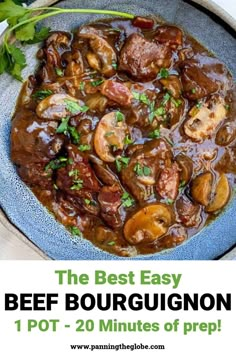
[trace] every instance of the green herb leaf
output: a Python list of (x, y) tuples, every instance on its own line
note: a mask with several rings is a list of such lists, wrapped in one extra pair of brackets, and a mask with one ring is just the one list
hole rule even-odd
[(154, 112), (155, 116), (163, 116), (166, 112), (164, 107), (161, 107), (157, 108)]
[(38, 98), (36, 99), (42, 100), (47, 97), (53, 94), (54, 93), (50, 90), (39, 90), (35, 92), (32, 96), (34, 98)]
[(85, 82), (81, 81), (79, 87), (81, 91), (83, 91), (85, 87)]
[(196, 106), (199, 110), (202, 106), (202, 102), (197, 102), (196, 105)]
[(90, 205), (92, 202), (92, 201), (86, 198), (85, 197), (84, 201), (86, 205)]
[(28, 9), (18, 5), (13, 1), (11, 0), (4, 0), (4, 2), (0, 3), (0, 22), (7, 20), (11, 18), (18, 17), (18, 18), (22, 17), (28, 13), (29, 12)]
[(75, 180), (73, 182), (74, 184), (69, 188), (72, 190), (79, 190), (83, 188), (83, 180), (79, 179)]
[(77, 145), (79, 143), (80, 139), (80, 134), (76, 129), (75, 127), (69, 126), (68, 127), (68, 131), (72, 140), (73, 143)]
[(38, 31), (36, 31), (32, 40), (23, 40), (28, 44), (35, 44), (43, 41), (47, 38), (48, 38), (50, 30), (52, 30), (48, 27), (43, 27)]
[(122, 205), (125, 207), (129, 207), (133, 206), (134, 202), (135, 203), (134, 199), (130, 196), (128, 192), (124, 192), (124, 195), (123, 193), (121, 200), (122, 198)]
[(60, 157), (54, 160), (51, 160), (45, 167), (45, 171), (48, 172), (50, 170), (56, 170), (66, 166), (67, 164), (67, 158), (63, 157)]
[(144, 176), (149, 176), (151, 173), (151, 169), (149, 167), (145, 166), (143, 168), (143, 172)]
[(111, 246), (115, 245), (115, 241), (111, 241), (106, 244), (110, 246)]
[(182, 192), (184, 189), (186, 185), (185, 181), (183, 180), (181, 181), (180, 182), (178, 190), (179, 188), (179, 192)]
[(165, 203), (169, 205), (172, 205), (174, 202), (175, 201), (169, 198), (168, 198), (164, 200)]
[(147, 166), (143, 166), (143, 167), (139, 164), (141, 163), (136, 163), (136, 165), (134, 167), (134, 171), (136, 174), (136, 175), (141, 177), (144, 176), (149, 176), (151, 173), (151, 169)]
[(133, 144), (133, 140), (127, 135), (126, 135), (124, 140), (124, 144), (126, 145)]
[(172, 101), (177, 109), (180, 105), (182, 105), (182, 101), (179, 99), (174, 99), (172, 96), (171, 99), (171, 103)]
[(91, 86), (96, 87), (101, 85), (104, 81), (103, 79), (98, 79), (100, 80), (97, 80), (90, 82)]
[(25, 25), (23, 25), (16, 30), (15, 33), (16, 39), (20, 40), (21, 41), (26, 41), (33, 40), (33, 39), (35, 35), (35, 24), (33, 23), (29, 23)]
[(68, 174), (70, 177), (75, 177), (76, 180), (78, 178), (79, 172), (77, 169), (72, 169), (74, 170), (70, 170)]
[(88, 111), (89, 107), (88, 107), (84, 105), (85, 106), (80, 106), (77, 102), (67, 99), (63, 100), (65, 101), (67, 110), (73, 114), (78, 114), (80, 112), (84, 112)]
[(116, 71), (118, 67), (118, 64), (116, 63), (112, 63), (112, 66)]
[(57, 75), (57, 76), (62, 77), (64, 76), (64, 74), (63, 70), (59, 69), (61, 68), (56, 67), (55, 70), (55, 71)]
[(62, 120), (56, 131), (56, 133), (66, 133), (68, 130), (68, 125), (70, 118), (71, 117), (65, 117), (67, 118), (62, 118)]
[(115, 160), (117, 171), (120, 172), (122, 168), (127, 166), (129, 164), (130, 158), (126, 157), (120, 157)]
[(192, 88), (191, 91), (191, 93), (195, 94), (196, 93), (196, 89), (194, 88)]
[(168, 78), (169, 76), (169, 71), (165, 68), (161, 68), (160, 73), (159, 73), (161, 78)]
[(88, 151), (92, 148), (91, 147), (90, 145), (80, 145), (78, 148), (81, 152)]
[(166, 105), (169, 100), (171, 99), (171, 95), (168, 93), (167, 92), (164, 96), (162, 101), (162, 105)]
[(227, 104), (224, 106), (227, 111), (231, 110), (230, 109), (230, 106), (231, 105)]
[(82, 232), (80, 231), (78, 227), (74, 226), (70, 226), (69, 229), (69, 230), (73, 236), (82, 236)]
[(150, 138), (160, 138), (161, 134), (160, 133), (160, 129), (155, 129), (155, 130), (149, 133), (148, 136)]
[(122, 122), (124, 119), (124, 114), (122, 112), (118, 111), (116, 113), (116, 121), (118, 122)]

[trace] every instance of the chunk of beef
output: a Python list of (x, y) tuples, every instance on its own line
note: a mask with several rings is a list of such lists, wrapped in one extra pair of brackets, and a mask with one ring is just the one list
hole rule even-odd
[(178, 163), (174, 162), (171, 167), (167, 167), (162, 170), (158, 179), (157, 185), (156, 187), (159, 194), (162, 198), (166, 199), (175, 200), (178, 194), (179, 182), (180, 181), (179, 174), (179, 170)]
[(32, 187), (38, 186), (39, 187), (46, 190), (48, 189), (52, 189), (53, 185), (52, 179), (50, 174), (48, 174), (45, 170), (45, 164), (43, 163), (29, 163), (25, 162), (25, 164), (18, 167), (18, 172), (23, 181), (28, 185)]
[(176, 209), (178, 214), (179, 220), (180, 218), (181, 223), (187, 227), (197, 227), (200, 225), (201, 221), (201, 208), (199, 204), (194, 203), (191, 201), (185, 196), (181, 196), (176, 202)]
[(65, 140), (65, 136), (56, 134), (57, 123), (52, 121), (42, 121), (30, 111), (25, 110), (15, 114), (12, 124), (11, 137), (11, 156), (14, 163), (25, 166), (28, 164), (41, 163), (46, 163), (57, 155), (63, 146)]
[(102, 84), (101, 89), (101, 93), (105, 96), (109, 98), (111, 100), (117, 103), (122, 106), (127, 106), (131, 105), (132, 95), (129, 89), (124, 84), (111, 80), (107, 80)]
[(215, 58), (211, 57), (203, 56), (198, 55), (193, 59), (186, 60), (180, 64), (181, 72), (181, 76), (183, 87), (185, 97), (191, 100), (197, 100), (210, 95), (214, 93), (223, 88), (227, 88), (227, 70), (221, 62)]
[(134, 79), (139, 80), (148, 81), (154, 79), (159, 71), (161, 67), (168, 68), (171, 64), (171, 52), (166, 46), (154, 43), (144, 38), (142, 35), (136, 33), (129, 36), (126, 42), (121, 51), (120, 58), (119, 69), (124, 71), (131, 75)]
[(73, 196), (86, 198), (84, 192), (98, 192), (100, 188), (98, 181), (90, 165), (86, 156), (78, 150), (77, 146), (71, 144), (67, 146), (68, 158), (70, 162), (66, 167), (60, 168), (57, 172), (57, 184), (58, 188)]
[(119, 186), (115, 185), (111, 186), (104, 186), (99, 193), (98, 198), (98, 200), (101, 206), (101, 214), (102, 218), (106, 221), (107, 224), (113, 228), (121, 227), (122, 223), (122, 220), (120, 215), (119, 210), (118, 210), (121, 204), (121, 190)]
[(164, 44), (171, 47), (175, 49), (177, 47), (182, 45), (183, 41), (183, 35), (182, 31), (178, 27), (169, 25), (162, 25), (157, 28), (155, 35), (155, 40), (162, 44)]

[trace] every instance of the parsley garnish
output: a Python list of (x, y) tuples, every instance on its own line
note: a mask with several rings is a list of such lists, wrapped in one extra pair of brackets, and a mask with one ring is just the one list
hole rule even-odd
[(49, 96), (50, 96), (54, 93), (50, 90), (39, 90), (35, 92), (32, 96), (34, 98), (38, 98), (36, 99), (42, 100)]
[(143, 93), (139, 93), (135, 91), (132, 91), (133, 97), (138, 100), (142, 103), (147, 104), (145, 105), (150, 105), (150, 101), (148, 97)]
[(171, 99), (171, 95), (168, 93), (167, 93), (163, 96), (162, 105), (166, 105), (169, 100)]
[(125, 207), (131, 207), (134, 203), (134, 199), (130, 196), (128, 192), (124, 192), (121, 199), (122, 199), (122, 205)]
[(100, 80), (97, 80), (90, 82), (91, 86), (96, 87), (101, 85), (104, 81), (103, 79), (98, 79)]
[(179, 188), (179, 192), (182, 192), (184, 189), (186, 185), (186, 182), (183, 180), (181, 181), (180, 182), (178, 190)]
[(69, 230), (73, 236), (82, 236), (82, 232), (80, 231), (78, 227), (74, 226), (70, 226), (69, 229)]
[(116, 113), (116, 121), (118, 122), (122, 122), (124, 119), (124, 114), (122, 112), (118, 111)]
[(111, 246), (115, 245), (115, 241), (111, 241), (106, 244), (110, 246)]
[(165, 203), (169, 205), (172, 205), (174, 202), (175, 201), (169, 198), (168, 198), (164, 200)]
[(83, 180), (79, 179), (77, 179), (73, 181), (74, 184), (69, 188), (72, 190), (79, 190), (83, 188)]
[(165, 68), (161, 68), (160, 73), (160, 77), (163, 78), (168, 78), (169, 76), (169, 71)]
[(191, 91), (191, 93), (195, 94), (196, 93), (196, 89), (194, 88), (192, 88)]
[(202, 103), (201, 102), (197, 102), (196, 105), (196, 106), (199, 110), (202, 106)]
[(79, 145), (78, 149), (82, 152), (87, 151), (88, 151), (92, 148), (91, 147), (90, 145)]
[(120, 157), (115, 160), (117, 171), (120, 172), (122, 168), (128, 166), (130, 159), (131, 158), (125, 157)]
[(160, 133), (160, 129), (155, 129), (155, 130), (149, 133), (148, 136), (150, 138), (160, 138), (161, 134)]
[(67, 118), (62, 118), (62, 120), (56, 131), (56, 133), (66, 133), (68, 130), (68, 125), (70, 117), (65, 117)]
[(45, 170), (46, 172), (50, 170), (51, 168), (51, 170), (55, 170), (66, 166), (67, 164), (68, 159), (65, 157), (58, 157), (57, 159), (53, 160), (52, 160), (45, 166)]
[(145, 166), (142, 167), (140, 164), (141, 163), (136, 163), (134, 167), (134, 172), (135, 172), (137, 176), (149, 176), (151, 173), (151, 169), (149, 167)]
[(112, 63), (112, 66), (116, 71), (118, 67), (118, 64), (116, 63)]
[(171, 103), (172, 101), (177, 109), (182, 103), (183, 102), (179, 99), (174, 99), (172, 96), (171, 99)]
[(126, 135), (124, 140), (124, 144), (126, 145), (133, 144), (133, 140), (127, 135)]
[(83, 91), (85, 87), (85, 82), (81, 81), (79, 87), (80, 90)]
[(62, 71), (61, 69), (56, 67), (55, 69), (55, 73), (56, 71), (57, 76), (61, 77), (65, 76), (64, 75), (63, 69)]
[(66, 104), (66, 106), (67, 110), (73, 114), (78, 114), (80, 112), (87, 112), (89, 109), (89, 107), (85, 105), (83, 106), (81, 106), (76, 102), (69, 99), (65, 99), (64, 101)]
[(227, 104), (224, 106), (227, 111), (231, 110), (230, 109), (230, 106), (231, 105)]

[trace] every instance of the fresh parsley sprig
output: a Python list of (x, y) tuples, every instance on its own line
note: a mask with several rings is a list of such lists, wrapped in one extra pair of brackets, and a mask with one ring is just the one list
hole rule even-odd
[(9, 26), (5, 33), (2, 44), (0, 47), (0, 75), (6, 72), (18, 80), (22, 81), (22, 71), (27, 65), (25, 55), (22, 50), (10, 42), (10, 38), (13, 33), (16, 39), (24, 43), (32, 44), (45, 39), (49, 33), (49, 29), (44, 27), (38, 31), (36, 28), (36, 24), (42, 20), (54, 16), (67, 13), (73, 13), (88, 14), (86, 13), (111, 15), (133, 19), (134, 15), (122, 12), (108, 10), (86, 9), (68, 9), (53, 7), (42, 7), (34, 8), (24, 7), (19, 4), (17, 4), (12, 0), (4, 0), (0, 5), (0, 22), (7, 20)]

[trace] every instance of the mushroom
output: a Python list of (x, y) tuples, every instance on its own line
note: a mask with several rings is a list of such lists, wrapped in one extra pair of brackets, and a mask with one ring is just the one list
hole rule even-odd
[(115, 70), (113, 66), (117, 61), (117, 57), (115, 51), (107, 41), (103, 38), (98, 35), (95, 28), (88, 26), (84, 26), (80, 31), (78, 35), (82, 38), (89, 39), (89, 43), (92, 51), (87, 54), (87, 59), (91, 67), (96, 70), (102, 73), (105, 77), (110, 77), (115, 74)]
[(82, 112), (86, 110), (86, 105), (85, 107), (83, 101), (77, 99), (69, 95), (65, 94), (54, 94), (49, 96), (41, 101), (38, 105), (36, 111), (37, 114), (40, 118), (45, 119), (61, 120), (64, 117), (70, 117), (75, 116)]
[(194, 200), (200, 204), (204, 206), (206, 206), (209, 204), (211, 193), (213, 181), (213, 177), (212, 173), (208, 171), (201, 174), (196, 177), (193, 181), (191, 187), (191, 195)]
[(180, 180), (182, 183), (183, 181), (185, 185), (189, 182), (192, 176), (193, 170), (193, 161), (187, 156), (181, 153), (182, 154), (177, 155), (176, 158), (176, 162), (178, 163), (180, 170)]
[(171, 209), (168, 206), (161, 203), (149, 205), (140, 210), (136, 213), (130, 218), (129, 218), (124, 227), (124, 235), (126, 239), (130, 244), (149, 243), (154, 241), (166, 233), (170, 225), (172, 224), (173, 216)]
[[(97, 154), (103, 161), (108, 162), (114, 162), (115, 158), (112, 153), (112, 147), (115, 147), (116, 151), (124, 148), (124, 140), (126, 135), (129, 134), (128, 127), (123, 118), (123, 115), (119, 112), (110, 112), (103, 117), (98, 124), (95, 132), (94, 139), (94, 147)], [(122, 120), (118, 119), (119, 115), (117, 114), (121, 114)]]
[(229, 199), (230, 195), (230, 188), (228, 180), (225, 174), (222, 174), (219, 179), (218, 183), (217, 183), (213, 199), (210, 203), (206, 208), (205, 210), (210, 213), (215, 212), (221, 209), (225, 206)]
[(215, 140), (216, 144), (222, 146), (226, 146), (228, 145), (235, 139), (236, 135), (236, 126), (235, 121), (228, 121), (223, 125), (221, 126), (216, 135), (216, 139)]
[(224, 104), (224, 100), (219, 97), (214, 100), (210, 100), (199, 109), (195, 106), (190, 110), (189, 115), (192, 117), (186, 121), (184, 125), (184, 133), (188, 136), (193, 140), (200, 141), (212, 135), (215, 130), (219, 124), (226, 116), (226, 109)]

